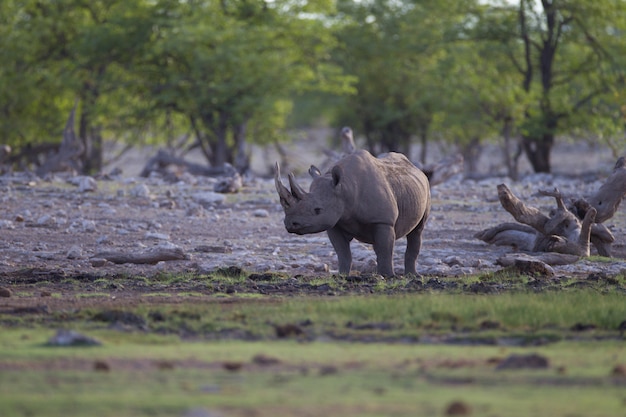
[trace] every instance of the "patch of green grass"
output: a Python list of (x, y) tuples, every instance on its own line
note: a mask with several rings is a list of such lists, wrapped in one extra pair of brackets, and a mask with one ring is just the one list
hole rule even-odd
[[(626, 353), (619, 342), (570, 342), (529, 349), (486, 346), (452, 346), (430, 345), (273, 342), (181, 342), (160, 336), (149, 339), (138, 335), (107, 331), (99, 334), (104, 346), (92, 348), (49, 348), (41, 346), (42, 334), (38, 332), (10, 330), (0, 335), (0, 362), (4, 369), (0, 377), (0, 408), (5, 416), (155, 416), (184, 415), (192, 410), (204, 409), (219, 415), (295, 416), (308, 415), (381, 416), (444, 415), (446, 407), (453, 401), (461, 401), (471, 409), (471, 415), (504, 415), (513, 417), (533, 415), (568, 416), (614, 416), (623, 414), (626, 396), (620, 383), (610, 375), (615, 363), (626, 363)], [(536, 353), (548, 359), (550, 367), (540, 370), (496, 371), (494, 362), (513, 354), (525, 354)], [(275, 358), (279, 363), (264, 366), (255, 364), (256, 355)], [(237, 363), (242, 366), (235, 372), (225, 370), (223, 363)], [(94, 371), (95, 361), (109, 365), (109, 371)]]
[(104, 297), (108, 298), (112, 296), (108, 293), (103, 293), (95, 292), (93, 293), (86, 293), (76, 294), (75, 296), (78, 298), (91, 298)]

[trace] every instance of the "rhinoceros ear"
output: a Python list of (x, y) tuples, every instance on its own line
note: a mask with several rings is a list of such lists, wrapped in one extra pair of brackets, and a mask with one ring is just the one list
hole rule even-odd
[(311, 166), (308, 171), (310, 175), (312, 178), (316, 178), (321, 176), (321, 172), (316, 166), (312, 165)]
[(332, 168), (331, 172), (333, 181), (333, 186), (337, 186), (340, 182), (343, 175), (343, 170), (340, 166), (336, 165)]
[(278, 162), (276, 162), (275, 167), (275, 186), (280, 198), (281, 205), (285, 208), (288, 207), (294, 203), (295, 199), (286, 187), (282, 183), (280, 176), (280, 168)]

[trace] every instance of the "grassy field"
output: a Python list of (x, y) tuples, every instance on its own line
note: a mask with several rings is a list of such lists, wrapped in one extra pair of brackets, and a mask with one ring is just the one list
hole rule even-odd
[[(618, 327), (626, 317), (626, 305), (622, 291), (583, 289), (542, 293), (516, 292), (494, 295), (475, 295), (451, 293), (329, 297), (204, 297), (195, 293), (187, 296), (195, 302), (151, 303), (155, 295), (119, 310), (102, 307), (56, 310), (48, 314), (0, 314), (0, 408), (2, 416), (423, 416), (454, 415), (491, 416), (617, 416), (626, 414), (626, 348)], [(59, 327), (70, 328), (101, 341), (99, 346), (47, 347), (46, 343)], [(534, 355), (544, 362), (535, 368), (531, 360), (511, 369), (502, 365), (514, 355), (524, 358)]]

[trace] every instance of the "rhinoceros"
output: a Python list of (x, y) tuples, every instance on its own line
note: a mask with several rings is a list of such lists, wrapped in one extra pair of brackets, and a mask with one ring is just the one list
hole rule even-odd
[(275, 168), (275, 183), (285, 215), (284, 224), (288, 232), (302, 235), (326, 231), (334, 249), (337, 254), (340, 274), (349, 274), (352, 264), (350, 245), (352, 238), (373, 245), (377, 260), (377, 272), (384, 276), (394, 276), (393, 255), (395, 240), (407, 236), (407, 246), (404, 259), (405, 274), (416, 274), (416, 261), (421, 248), (421, 236), (430, 211), (431, 202), (429, 181), (424, 173), (417, 168), (402, 154), (391, 152), (378, 159), (365, 150), (358, 150), (340, 160), (323, 175), (313, 165), (309, 171), (313, 179), (308, 193), (297, 183), (292, 172), (288, 177), (291, 190), (285, 187), (280, 178), (280, 168), (277, 162)]

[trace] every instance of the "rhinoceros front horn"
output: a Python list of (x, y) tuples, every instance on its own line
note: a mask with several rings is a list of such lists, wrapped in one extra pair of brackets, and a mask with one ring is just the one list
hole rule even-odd
[(280, 198), (281, 205), (284, 207), (288, 207), (290, 205), (295, 202), (295, 198), (290, 192), (283, 184), (280, 177), (280, 168), (278, 162), (276, 162), (275, 167), (275, 186)]

